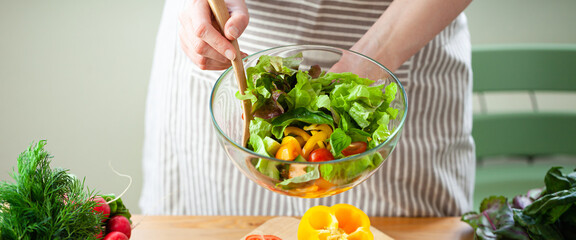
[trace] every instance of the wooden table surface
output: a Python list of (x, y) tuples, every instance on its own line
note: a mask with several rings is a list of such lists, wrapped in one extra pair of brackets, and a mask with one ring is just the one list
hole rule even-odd
[[(226, 239), (239, 240), (265, 222), (273, 218), (269, 216), (150, 216), (134, 215), (132, 219), (134, 227), (131, 239), (138, 240), (147, 240), (168, 239), (172, 240), (197, 239), (207, 240)], [(443, 240), (458, 239), (465, 239), (469, 240), (473, 239), (473, 231), (471, 227), (465, 223), (460, 221), (460, 217), (434, 218), (407, 218), (385, 217), (372, 217), (371, 222), (372, 226), (378, 229), (387, 235), (397, 240), (406, 239), (416, 240), (421, 239), (439, 239)]]

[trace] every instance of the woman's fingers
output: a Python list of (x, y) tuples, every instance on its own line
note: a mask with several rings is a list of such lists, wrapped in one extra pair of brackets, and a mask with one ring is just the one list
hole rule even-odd
[(237, 39), (243, 32), (247, 26), (249, 21), (248, 9), (244, 1), (228, 1), (227, 4), (230, 13), (230, 17), (225, 26), (225, 34), (228, 39)]
[[(190, 41), (185, 37), (180, 37), (180, 41), (181, 47), (190, 60), (195, 64), (202, 70), (221, 70), (229, 67), (231, 64), (230, 60), (229, 60), (215, 50), (210, 46), (203, 41)], [(199, 53), (198, 49), (202, 49)]]
[(225, 33), (226, 37), (221, 34), (215, 25), (210, 7), (206, 0), (196, 0), (191, 2), (180, 15), (181, 28), (179, 32), (179, 36), (182, 48), (191, 61), (197, 65), (202, 69), (211, 70), (221, 70), (230, 66), (230, 61), (242, 56), (236, 56), (236, 52), (230, 41), (239, 37), (247, 26), (248, 22), (248, 13), (244, 1), (230, 1), (227, 5), (229, 8), (231, 16), (227, 22), (225, 28)]

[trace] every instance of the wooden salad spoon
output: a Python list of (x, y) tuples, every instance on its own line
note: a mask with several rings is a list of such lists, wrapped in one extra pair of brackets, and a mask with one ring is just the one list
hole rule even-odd
[[(234, 47), (236, 51), (236, 58), (231, 61), (235, 74), (239, 89), (240, 94), (244, 95), (245, 91), (247, 87), (245, 71), (238, 43), (236, 39), (230, 41)], [(210, 7), (218, 25), (220, 33), (224, 36), (224, 31), (226, 23), (230, 17), (228, 10), (225, 4), (224, 0), (208, 0)], [(242, 103), (243, 110), (244, 130), (242, 141), (242, 146), (245, 147), (248, 141), (250, 133), (249, 130), (249, 124), (252, 118), (251, 109), (251, 100), (243, 100)]]

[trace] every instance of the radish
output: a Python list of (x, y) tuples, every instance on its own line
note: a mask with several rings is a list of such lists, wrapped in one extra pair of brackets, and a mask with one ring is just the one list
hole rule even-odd
[(125, 233), (119, 232), (110, 232), (105, 236), (104, 240), (129, 240), (129, 237), (124, 234)]
[(102, 228), (100, 228), (100, 232), (96, 235), (95, 234), (96, 239), (102, 239), (103, 237), (103, 233)]
[(114, 232), (120, 232), (127, 236), (129, 239), (131, 235), (131, 226), (129, 220), (125, 217), (121, 215), (117, 215), (108, 220), (107, 227), (107, 231), (111, 233)]
[(110, 215), (111, 211), (110, 207), (104, 198), (100, 197), (97, 197), (92, 200), (98, 203), (93, 209), (96, 212), (98, 212), (102, 214), (103, 218), (102, 219), (103, 224)]

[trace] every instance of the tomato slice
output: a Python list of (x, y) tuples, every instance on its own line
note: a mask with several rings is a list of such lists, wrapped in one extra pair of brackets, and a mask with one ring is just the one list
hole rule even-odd
[(264, 235), (254, 234), (256, 235), (251, 235), (247, 236), (245, 240), (282, 240), (282, 239), (274, 235)]
[(343, 150), (342, 149), (342, 154), (346, 156), (348, 156), (358, 154), (366, 151), (367, 147), (367, 143), (360, 141), (356, 142), (352, 142), (348, 147)]
[(309, 156), (309, 161), (312, 162), (320, 162), (334, 160), (334, 156), (332, 154), (328, 149), (324, 148), (319, 148), (312, 151)]

